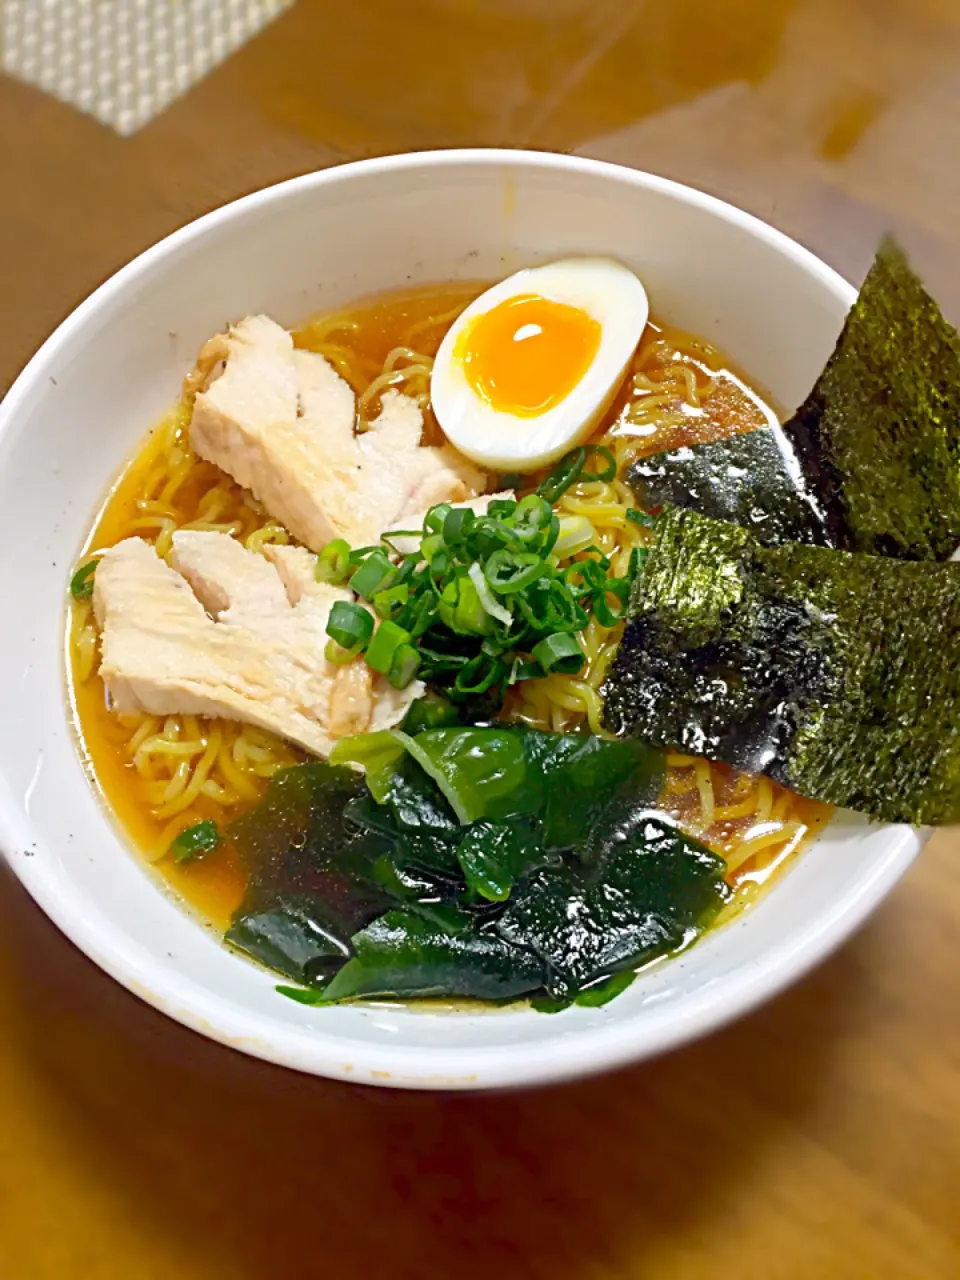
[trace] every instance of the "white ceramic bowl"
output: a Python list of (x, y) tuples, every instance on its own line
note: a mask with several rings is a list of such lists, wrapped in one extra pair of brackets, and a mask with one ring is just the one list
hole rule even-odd
[(898, 879), (922, 845), (922, 833), (842, 815), (754, 909), (674, 961), (655, 966), (610, 1006), (548, 1017), (527, 1011), (445, 1016), (390, 1007), (305, 1008), (275, 995), (271, 976), (228, 951), (163, 893), (122, 841), (85, 778), (65, 714), (62, 625), (68, 574), (106, 486), (132, 448), (173, 400), (200, 344), (228, 319), (261, 309), (286, 323), (384, 288), (460, 278), (493, 278), (550, 258), (582, 253), (613, 255), (638, 271), (659, 314), (716, 342), (788, 407), (801, 401), (831, 349), (855, 293), (837, 274), (787, 237), (716, 199), (657, 177), (605, 164), (545, 154), (502, 151), (453, 151), (378, 159), (311, 174), (249, 196), (178, 231), (120, 271), (72, 314), (37, 353), (0, 407), (0, 504), (9, 538), (0, 565), (0, 843), (15, 873), (49, 916), (87, 955), (143, 999), (205, 1035), (257, 1056), (318, 1074), (381, 1085), (438, 1089), (470, 1089), (558, 1080), (643, 1058), (695, 1037), (748, 1009), (792, 981), (852, 933)]

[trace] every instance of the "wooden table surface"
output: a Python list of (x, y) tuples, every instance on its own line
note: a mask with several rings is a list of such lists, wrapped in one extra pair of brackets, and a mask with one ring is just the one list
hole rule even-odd
[[(255, 1280), (292, 1277), (640, 1277), (793, 1280), (960, 1277), (960, 839), (942, 831), (866, 929), (804, 982), (756, 1014), (690, 1048), (612, 1077), (517, 1096), (451, 1097), (381, 1093), (295, 1076), (215, 1046), (163, 1018), (112, 983), (59, 935), (8, 876), (0, 879), (0, 1270), (1, 1280)], [(861, 278), (883, 228), (897, 231), (954, 320), (960, 320), (960, 5), (954, 0), (606, 0), (301, 0), (157, 117), (126, 138), (23, 82), (0, 75), (0, 385), (6, 384), (45, 335), (92, 287), (152, 241), (222, 201), (292, 174), (363, 155), (452, 144), (535, 146), (618, 160), (701, 186), (744, 206), (803, 241), (851, 279)]]

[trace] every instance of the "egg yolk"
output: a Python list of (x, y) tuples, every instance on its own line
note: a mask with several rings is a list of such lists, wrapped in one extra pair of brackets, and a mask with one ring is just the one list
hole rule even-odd
[(454, 351), (474, 392), (497, 411), (523, 417), (537, 417), (560, 403), (578, 384), (596, 356), (603, 329), (595, 319), (578, 308), (534, 295), (522, 295), (507, 299), (474, 318), (464, 329)]

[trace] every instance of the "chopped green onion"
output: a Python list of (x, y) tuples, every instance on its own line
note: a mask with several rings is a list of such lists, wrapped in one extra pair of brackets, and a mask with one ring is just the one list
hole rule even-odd
[(638, 508), (628, 508), (626, 512), (626, 516), (628, 520), (642, 527), (651, 528), (655, 522), (655, 517), (644, 511)]
[(468, 577), (473, 583), (482, 606), (486, 613), (499, 621), (508, 629), (513, 625), (513, 615), (504, 605), (498, 602), (494, 596), (484, 575), (483, 569), (479, 563), (473, 562), (468, 569)]
[(460, 542), (476, 519), (476, 513), (469, 507), (459, 507), (450, 509), (443, 523), (442, 536), (447, 545)]
[(373, 553), (383, 549), (378, 545), (373, 545), (353, 549), (351, 550), (350, 557), (351, 566), (354, 568), (361, 564)]
[(618, 597), (618, 607), (615, 611), (609, 604), (606, 592), (600, 592), (593, 599), (592, 608), (594, 615), (601, 626), (610, 628), (614, 626), (621, 620), (626, 608), (626, 600)]
[(519, 503), (513, 498), (503, 498), (490, 501), (487, 508), (487, 516), (507, 520), (512, 519)]
[(438, 615), (447, 627), (459, 634), (484, 635), (490, 630), (490, 616), (484, 608), (476, 586), (469, 576), (456, 578), (449, 582), (442, 592), (438, 606)]
[(410, 592), (409, 588), (404, 582), (378, 592), (372, 597), (371, 602), (378, 616), (384, 619), (394, 619), (408, 603)]
[(482, 694), (503, 681), (506, 671), (504, 663), (498, 659), (493, 659), (481, 653), (461, 668), (454, 683), (455, 692), (465, 696), (474, 696)]
[(396, 569), (383, 550), (378, 548), (369, 555), (355, 571), (349, 581), (350, 588), (359, 596), (369, 600), (378, 592), (389, 588), (394, 582), (396, 575)]
[(408, 583), (414, 576), (420, 563), (421, 556), (419, 551), (404, 556), (397, 570), (397, 583)]
[(336, 665), (345, 665), (354, 660), (361, 653), (361, 645), (349, 648), (344, 648), (331, 638), (327, 641), (324, 651), (324, 655), (326, 660)]
[(422, 536), (422, 529), (415, 530), (391, 530), (381, 535), (381, 540), (390, 550), (400, 554), (394, 545), (395, 541), (402, 538), (414, 538), (419, 540)]
[(423, 594), (411, 607), (410, 615), (407, 619), (407, 628), (413, 637), (417, 637), (427, 630), (432, 623), (437, 610), (437, 600), (431, 588)]
[[(594, 614), (600, 624), (611, 628), (623, 613), (635, 574), (646, 553), (638, 548), (631, 554), (629, 573), (613, 578), (609, 559), (598, 550), (598, 533), (585, 516), (558, 516), (551, 503), (576, 482), (607, 481), (616, 474), (616, 457), (606, 446), (581, 446), (568, 452), (533, 494), (491, 500), (481, 516), (470, 507), (440, 503), (429, 509), (421, 531), (395, 530), (381, 539), (380, 545), (351, 551), (341, 539), (327, 548), (317, 576), (338, 578), (346, 571), (348, 583), (373, 609), (339, 601), (328, 626), (327, 658), (346, 663), (365, 650), (368, 665), (402, 688), (417, 676), (444, 691), (456, 703), (553, 671), (573, 674), (586, 660), (576, 638)], [(416, 550), (403, 555), (392, 541), (404, 537), (419, 540)], [(374, 628), (373, 612), (383, 621)]]
[(544, 531), (548, 530), (554, 515), (551, 505), (542, 497), (537, 494), (531, 494), (520, 501), (514, 514), (514, 534), (524, 541), (530, 541), (540, 536)]
[(552, 559), (557, 557), (552, 555), (560, 532), (560, 520), (556, 513), (552, 514), (550, 523), (544, 539), (539, 544), (539, 549), (542, 555), (551, 555)]
[(369, 642), (374, 630), (374, 620), (369, 611), (357, 603), (339, 600), (335, 602), (330, 612), (325, 632), (345, 650), (361, 651)]
[(536, 493), (552, 504), (577, 481), (585, 463), (587, 454), (583, 447), (577, 447), (563, 456), (544, 480), (538, 485)]
[(515, 553), (504, 550), (498, 550), (489, 557), (484, 568), (484, 574), (491, 588), (501, 594), (518, 592), (535, 582), (540, 576), (549, 571), (549, 566), (543, 558), (530, 553)]
[(317, 581), (338, 585), (345, 582), (350, 572), (350, 548), (345, 539), (334, 539), (324, 547), (317, 558), (315, 566), (315, 577)]
[(424, 536), (421, 542), (420, 553), (422, 558), (428, 562), (436, 555), (444, 549), (445, 545), (442, 533), (437, 533)]
[(562, 576), (567, 584), (575, 593), (580, 592), (592, 593), (604, 587), (608, 581), (603, 561), (592, 558), (584, 558), (574, 562), (565, 569)]
[(81, 565), (72, 576), (69, 587), (71, 595), (77, 600), (85, 600), (92, 597), (94, 588), (94, 577), (99, 561), (95, 558)]
[(631, 580), (636, 577), (639, 572), (646, 564), (649, 554), (648, 548), (644, 547), (634, 547), (631, 552), (629, 574)]
[(403, 645), (409, 645), (411, 638), (410, 633), (392, 621), (386, 620), (380, 624), (367, 648), (365, 657), (369, 666), (384, 675), (389, 675), (398, 649)]
[(419, 649), (422, 658), (429, 664), (431, 673), (455, 671), (460, 669), (468, 663), (469, 659), (464, 655), (440, 651), (420, 644)]
[(217, 824), (213, 820), (207, 819), (183, 830), (172, 842), (169, 849), (177, 863), (199, 859), (218, 848), (222, 840)]
[(574, 674), (581, 669), (585, 660), (585, 656), (579, 644), (573, 635), (564, 632), (551, 634), (532, 648), (531, 655), (546, 673), (555, 672), (562, 674)]
[(615, 479), (617, 472), (617, 465), (615, 456), (609, 447), (602, 445), (592, 445), (587, 447), (588, 455), (602, 457), (606, 462), (606, 466), (597, 471), (582, 470), (578, 478), (580, 482), (585, 483), (592, 481), (606, 483)]
[(542, 678), (545, 673), (538, 662), (524, 660), (517, 657), (514, 663), (508, 679), (508, 684), (512, 685), (529, 679)]
[(420, 666), (421, 660), (418, 651), (412, 644), (406, 643), (399, 645), (395, 650), (388, 676), (390, 683), (396, 688), (401, 690), (407, 687), (414, 678)]
[(554, 554), (564, 559), (580, 553), (596, 543), (597, 535), (593, 525), (585, 516), (579, 515), (559, 517), (559, 536), (553, 548)]
[(424, 530), (434, 534), (442, 534), (446, 517), (453, 509), (449, 503), (442, 503), (433, 507), (428, 511), (424, 520)]

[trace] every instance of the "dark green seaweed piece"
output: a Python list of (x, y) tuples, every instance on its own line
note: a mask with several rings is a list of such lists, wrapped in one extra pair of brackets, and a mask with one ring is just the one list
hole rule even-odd
[(847, 318), (838, 345), (810, 395), (784, 429), (793, 444), (804, 474), (836, 521), (843, 520), (851, 532), (853, 550), (915, 560), (947, 558), (960, 542), (960, 335), (949, 325), (898, 247), (886, 237)]
[(514, 882), (533, 867), (548, 861), (540, 834), (533, 824), (522, 819), (515, 819), (508, 822), (492, 823), (484, 821), (475, 822), (467, 828), (457, 848), (457, 855), (469, 888), (482, 898), (495, 902), (505, 901), (509, 896)]
[(288, 900), (287, 905), (267, 912), (252, 912), (238, 915), (225, 935), (226, 941), (259, 961), (268, 968), (300, 981), (326, 980), (351, 955), (348, 943), (330, 932), (317, 922), (308, 903), (301, 909)]
[(394, 844), (385, 834), (344, 822), (344, 809), (367, 792), (361, 774), (317, 761), (279, 771), (272, 779), (262, 803), (228, 827), (226, 834), (249, 871), (248, 889), (225, 939), (255, 958), (289, 976), (303, 979), (302, 966), (312, 959), (344, 957), (350, 954), (349, 940), (353, 933), (393, 903), (372, 872), (377, 859), (391, 852)]
[(746, 529), (669, 507), (659, 518), (648, 566), (635, 585), (623, 642), (605, 687), (605, 714), (610, 729), (770, 775), (808, 797), (859, 810), (888, 821), (943, 823), (960, 819), (960, 738), (955, 731), (960, 694), (960, 564), (909, 563), (794, 544), (765, 548)]
[(344, 966), (324, 991), (324, 999), (336, 1001), (367, 996), (455, 996), (488, 1000), (515, 998), (542, 989), (545, 976), (544, 962), (525, 948), (514, 946), (490, 931), (476, 929), (472, 917), (464, 915), (460, 932), (448, 932), (413, 912), (390, 911), (353, 938), (356, 957)]
[(760, 540), (773, 545), (787, 540), (816, 545), (847, 545), (845, 526), (831, 528), (827, 513), (805, 478), (782, 428), (770, 427), (638, 459), (629, 470), (628, 479), (646, 508), (656, 508), (669, 504), (686, 507), (718, 519), (749, 527)]
[[(376, 754), (376, 801), (358, 772), (317, 761), (277, 773), (260, 805), (226, 830), (250, 872), (249, 890), (226, 938), (233, 945), (300, 985), (283, 992), (305, 1004), (363, 997), (444, 995), (499, 1000), (549, 991), (571, 1000), (586, 986), (585, 1004), (600, 1004), (627, 984), (600, 985), (612, 974), (684, 944), (695, 925), (681, 913), (702, 914), (702, 877), (721, 864), (649, 812), (663, 781), (663, 753), (636, 741), (612, 742), (584, 735), (560, 735), (503, 727), (424, 730), (416, 754), (405, 744), (392, 763)], [(495, 816), (461, 824), (437, 783), (416, 760), (422, 754), (460, 801)], [(687, 877), (685, 906), (672, 897), (678, 875)], [(361, 755), (385, 744), (360, 740), (352, 748)], [(711, 879), (710, 902), (724, 892)]]
[(665, 776), (665, 759), (662, 752), (640, 741), (610, 742), (594, 735), (557, 735), (530, 731), (525, 738), (528, 756), (546, 780), (541, 839), (547, 849), (580, 849), (591, 830), (602, 826), (608, 809), (624, 788), (634, 808), (653, 805), (661, 791)]
[(762, 430), (639, 460), (628, 476), (648, 506), (675, 504), (748, 526), (758, 539), (771, 545), (790, 540), (910, 560), (945, 559), (960, 542), (960, 336), (945, 319), (898, 247), (888, 238), (883, 241), (829, 361), (805, 402), (781, 430)]
[(707, 925), (730, 894), (723, 878), (724, 860), (651, 811), (634, 810), (598, 836), (597, 859), (588, 870), (541, 869), (515, 892), (495, 928), (505, 940), (538, 954), (549, 968), (545, 987), (553, 997), (567, 997), (605, 977), (685, 946)]

